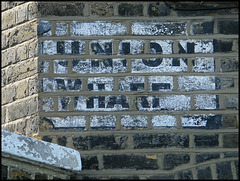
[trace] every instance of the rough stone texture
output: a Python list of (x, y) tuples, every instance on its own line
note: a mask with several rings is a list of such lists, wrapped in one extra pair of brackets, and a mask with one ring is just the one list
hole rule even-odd
[(53, 166), (71, 170), (79, 171), (82, 169), (80, 153), (72, 149), (49, 143), (42, 141), (37, 140), (32, 138), (2, 130), (2, 147), (2, 152), (21, 157), (35, 161), (43, 163), (52, 165)]

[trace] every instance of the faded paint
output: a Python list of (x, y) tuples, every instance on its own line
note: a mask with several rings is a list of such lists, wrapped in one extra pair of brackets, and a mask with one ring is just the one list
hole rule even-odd
[(122, 54), (133, 54), (131, 55), (137, 54), (144, 53), (144, 50), (145, 40), (122, 40), (121, 42), (120, 40), (119, 47), (119, 55)]
[(56, 117), (45, 117), (48, 119), (53, 123), (55, 129), (56, 128), (67, 128), (71, 127), (78, 128), (85, 128), (86, 120), (85, 121), (85, 116), (67, 116), (66, 118)]
[(218, 96), (216, 95), (202, 94), (200, 95), (196, 95), (195, 97), (196, 105), (195, 103), (196, 109), (217, 109), (218, 107)]
[(62, 74), (67, 73), (68, 73), (67, 70), (68, 72), (67, 66), (68, 68), (68, 61), (66, 60), (54, 60), (54, 73)]
[(138, 96), (136, 100), (137, 101), (136, 104), (138, 109), (142, 111), (155, 111), (159, 110), (166, 111), (171, 111), (176, 110), (174, 111), (189, 110), (190, 108), (190, 96), (178, 95), (164, 95), (162, 96)]
[(123, 35), (126, 34), (126, 27), (125, 25), (121, 23), (117, 23), (108, 21), (103, 21), (85, 22), (81, 22), (73, 21), (70, 27), (71, 36), (96, 36), (94, 35), (101, 36), (119, 35)]
[[(150, 73), (169, 72), (184, 72), (188, 70), (187, 64), (185, 60), (181, 58), (176, 60), (179, 61), (179, 65), (176, 66), (172, 63), (177, 59), (169, 58), (164, 58), (160, 59), (152, 58), (151, 59), (144, 60), (146, 59), (134, 59), (132, 62), (132, 68), (131, 72), (134, 73)], [(149, 64), (151, 63), (148, 64), (148, 62), (153, 62), (153, 65)]]
[(153, 116), (152, 121), (152, 125), (154, 128), (169, 127), (176, 127), (177, 123), (176, 118), (175, 116), (167, 115), (155, 115), (157, 116)]
[(195, 72), (214, 72), (215, 70), (215, 62), (213, 57), (196, 57), (196, 59), (192, 61), (193, 66), (192, 71)]
[(90, 127), (93, 128), (115, 128), (116, 124), (116, 117), (111, 115), (102, 116), (98, 116), (94, 115), (96, 116), (91, 116), (90, 121)]
[(147, 117), (145, 116), (140, 115), (138, 116), (123, 115), (121, 119), (121, 125), (124, 127), (130, 127), (134, 128), (132, 127), (142, 128), (146, 128), (148, 124), (147, 119)]
[(179, 90), (189, 91), (202, 90), (214, 90), (216, 89), (215, 80), (215, 76), (181, 76), (178, 78)]
[(114, 84), (113, 82), (113, 78), (111, 77), (95, 77), (93, 78), (88, 78), (88, 90), (91, 91), (113, 91)]
[(149, 76), (148, 80), (150, 88), (150, 91), (172, 91), (173, 89), (173, 77), (171, 76)]
[(53, 104), (54, 106), (54, 102), (52, 98), (50, 97), (48, 98), (43, 98), (42, 101), (42, 107), (43, 111), (47, 112), (50, 111), (54, 111)]
[(145, 78), (142, 76), (128, 76), (126, 77), (120, 77), (119, 80), (119, 91), (143, 91), (144, 89), (144, 82)]
[(170, 22), (154, 21), (142, 21), (138, 22), (132, 22), (132, 34), (135, 35), (187, 35), (187, 23), (185, 22), (177, 22), (179, 23), (174, 22)]
[[(214, 51), (213, 40), (180, 40), (179, 43), (180, 48), (179, 50), (180, 52), (178, 53), (184, 53), (184, 52), (181, 51), (185, 51), (185, 53), (209, 53), (213, 53)], [(182, 49), (184, 50), (181, 50)]]
[(171, 40), (151, 40), (150, 43), (150, 50), (152, 51), (149, 51), (153, 54), (172, 54), (173, 52), (173, 45), (172, 47), (173, 41)]
[(56, 23), (56, 35), (59, 36), (67, 35), (68, 31), (68, 24), (64, 23), (59, 22), (61, 23)]

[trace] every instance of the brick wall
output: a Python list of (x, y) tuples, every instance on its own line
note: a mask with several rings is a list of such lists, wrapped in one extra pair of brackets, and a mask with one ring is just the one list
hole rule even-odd
[(2, 128), (12, 132), (18, 132), (22, 134), (31, 135), (38, 133), (38, 73), (37, 69), (38, 65), (38, 43), (36, 31), (37, 31), (37, 23), (36, 19), (37, 13), (37, 8), (36, 3), (32, 2), (16, 1), (3, 1), (1, 4), (2, 11), (1, 16), (2, 41), (1, 50), (1, 88), (2, 86), (1, 102), (2, 106), (1, 119)]
[[(39, 134), (43, 140), (76, 149), (81, 153), (83, 165), (82, 173), (71, 178), (76, 179), (85, 178), (94, 179), (126, 178), (131, 179), (163, 179), (168, 178), (183, 179), (189, 178), (238, 179), (238, 173), (238, 74), (238, 3), (210, 2), (183, 2), (173, 3), (136, 1), (132, 3), (110, 1), (106, 2), (37, 2), (38, 12), (36, 31), (38, 44), (38, 65), (39, 95)], [(7, 104), (3, 104), (9, 120), (17, 119), (19, 114), (12, 116)], [(10, 62), (2, 70), (3, 74), (15, 64)], [(3, 89), (7, 89), (9, 85), (4, 85)], [(3, 13), (12, 10), (6, 9)], [(7, 34), (5, 29), (2, 34)], [(33, 59), (27, 59), (28, 63)], [(6, 99), (12, 99), (8, 95)]]

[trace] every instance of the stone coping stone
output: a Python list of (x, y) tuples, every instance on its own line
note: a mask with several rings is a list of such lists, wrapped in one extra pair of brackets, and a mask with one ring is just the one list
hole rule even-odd
[(65, 147), (55, 144), (31, 138), (23, 135), (17, 134), (3, 130), (2, 129), (1, 144), (1, 149), (2, 153), (5, 153), (24, 158), (30, 160), (39, 162), (53, 166), (59, 168), (61, 168), (73, 171), (81, 171), (82, 169), (81, 157), (79, 152), (73, 149)]

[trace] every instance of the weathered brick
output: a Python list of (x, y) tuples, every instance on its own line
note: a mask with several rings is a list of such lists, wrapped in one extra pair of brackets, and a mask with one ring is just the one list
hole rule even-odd
[(10, 28), (14, 26), (16, 22), (15, 21), (15, 15), (16, 13), (14, 9), (7, 11), (1, 13), (2, 17), (1, 15), (1, 29), (4, 30)]
[(238, 95), (227, 95), (226, 97), (225, 95), (226, 107), (228, 109), (238, 109)]
[(113, 111), (128, 110), (129, 108), (129, 99), (127, 96), (123, 95), (118, 95), (120, 96), (92, 96), (86, 97), (82, 96), (74, 97), (74, 104), (75, 110), (82, 111)]
[(145, 40), (123, 40), (119, 42), (119, 54), (132, 54), (132, 55), (136, 54), (140, 54), (144, 53)]
[(196, 59), (194, 60), (192, 60), (192, 64), (193, 66), (192, 71), (195, 72), (214, 72), (215, 70), (215, 61), (213, 57), (196, 57)]
[(212, 21), (210, 22), (199, 22), (201, 23), (197, 22), (195, 24), (195, 21), (192, 25), (192, 33), (195, 34), (213, 34), (213, 32), (214, 22)]
[(211, 180), (212, 178), (211, 168), (209, 166), (207, 167), (202, 169), (198, 168), (197, 171), (198, 171), (197, 176), (198, 179), (201, 180)]
[(183, 164), (186, 164), (190, 162), (190, 156), (187, 154), (167, 154), (164, 156), (163, 165), (164, 163), (164, 168), (165, 170), (169, 170), (174, 169), (174, 168)]
[(209, 160), (214, 159), (220, 158), (220, 154), (218, 153), (199, 153), (201, 154), (197, 154), (196, 157), (196, 162), (199, 163), (204, 162)]
[(114, 84), (113, 81), (114, 80), (113, 77), (95, 77), (93, 78), (88, 78), (88, 90), (91, 91), (113, 91)]
[[(156, 175), (148, 176), (147, 179), (150, 180), (174, 180), (174, 174), (169, 174), (163, 175), (165, 174), (161, 175)], [(140, 179), (136, 179), (134, 180), (138, 180)]]
[(103, 17), (109, 16), (113, 16), (114, 14), (114, 8), (113, 4), (103, 3), (99, 2), (97, 3), (91, 4), (91, 15), (98, 16), (105, 16)]
[(151, 157), (149, 159), (147, 155), (135, 155), (133, 154), (129, 155), (125, 154), (121, 154), (123, 155), (103, 155), (103, 164), (105, 169), (115, 169), (119, 168), (124, 169), (148, 169), (146, 170), (153, 169), (158, 169), (159, 167), (157, 163), (156, 155), (154, 155)]
[(20, 80), (16, 86), (16, 98), (19, 99), (26, 97), (29, 95), (29, 84), (28, 80), (22, 80), (21, 82)]
[(166, 110), (173, 110), (177, 111), (184, 110), (189, 110), (190, 108), (190, 99), (192, 99), (188, 96), (182, 95), (163, 95), (161, 96), (137, 96), (136, 99), (136, 106), (138, 110), (143, 111), (147, 111)]
[(81, 156), (82, 164), (82, 169), (85, 170), (92, 170), (90, 169), (98, 170), (98, 166), (99, 162), (98, 161), (97, 156)]
[(9, 48), (4, 51), (2, 51), (1, 63), (1, 67), (5, 67), (9, 65), (10, 65), (16, 61), (16, 55), (17, 57), (16, 53), (16, 49), (14, 48)]
[(16, 10), (16, 24), (22, 23), (27, 20), (27, 6), (23, 4), (24, 5), (19, 6)]
[(218, 21), (218, 32), (221, 34), (238, 34), (239, 32), (239, 25), (238, 21), (232, 20), (220, 20), (222, 21)]
[(57, 140), (57, 144), (62, 146), (66, 146), (67, 142), (67, 137), (65, 136), (60, 136), (62, 137), (58, 137)]
[(30, 180), (31, 178), (31, 174), (21, 169), (14, 167), (9, 167), (9, 174), (8, 179), (13, 180), (18, 180), (16, 179), (23, 180)]
[(151, 16), (166, 16), (170, 15), (170, 8), (164, 4), (160, 2), (155, 2), (157, 3), (150, 3), (148, 7), (148, 15)]
[(195, 101), (196, 101), (195, 105), (197, 110), (200, 109), (206, 110), (217, 109), (219, 108), (219, 96), (217, 95), (201, 94), (199, 94), (195, 96)]
[(224, 180), (229, 179), (233, 179), (233, 177), (231, 167), (231, 163), (229, 162), (223, 162), (221, 163), (217, 163), (216, 166), (217, 179)]
[(178, 174), (179, 179), (184, 180), (193, 180), (193, 175), (191, 170), (187, 170), (189, 171), (185, 171)]
[(30, 78), (28, 81), (28, 87), (29, 89), (28, 90), (29, 96), (35, 94), (37, 94), (39, 91), (38, 81), (38, 77), (32, 77), (34, 78)]
[(95, 136), (73, 136), (72, 141), (73, 141), (73, 145), (76, 149), (85, 150), (95, 149), (100, 150), (117, 150), (126, 148), (127, 146), (128, 137), (126, 136), (105, 135), (97, 135)]
[(179, 90), (193, 91), (198, 90), (215, 90), (216, 86), (215, 81), (215, 77), (213, 76), (179, 76), (178, 78)]
[(124, 128), (129, 129), (137, 129), (146, 128), (148, 124), (147, 119), (147, 117), (145, 116), (140, 116), (142, 115), (137, 116), (123, 115), (121, 119), (121, 124)]
[(122, 35), (126, 34), (126, 27), (124, 24), (115, 22), (105, 21), (101, 21), (85, 22), (81, 22), (73, 21), (70, 27), (71, 36), (103, 36), (118, 35)]
[(224, 118), (224, 128), (238, 128), (238, 124), (237, 117), (236, 115), (226, 114), (228, 115), (224, 115), (223, 120)]
[(114, 129), (116, 126), (116, 117), (111, 115), (106, 115), (108, 116), (91, 116), (90, 121), (90, 125), (91, 129)]
[(212, 53), (216, 51), (213, 51), (218, 49), (215, 49), (215, 41), (210, 39), (204, 40), (197, 40), (194, 39), (190, 40), (179, 40), (178, 45), (178, 53), (183, 54), (188, 53), (186, 54), (197, 53)]
[(150, 87), (150, 91), (163, 91), (165, 92), (174, 90), (173, 89), (173, 77), (171, 76), (149, 76), (148, 79), (149, 85)]
[(185, 128), (205, 129), (218, 129), (223, 127), (223, 119), (222, 115), (215, 115), (211, 114), (209, 115), (186, 115), (181, 117), (182, 127)]
[(18, 62), (24, 60), (28, 58), (27, 50), (27, 46), (24, 44), (19, 46), (18, 46), (16, 50), (16, 62)]
[(143, 134), (138, 133), (133, 135), (133, 145), (135, 149), (151, 148), (174, 147), (179, 147), (184, 148), (189, 146), (189, 138), (187, 135), (169, 134), (151, 134), (147, 133)]
[(8, 107), (8, 117), (10, 121), (18, 119), (24, 117), (29, 116), (37, 112), (38, 111), (37, 106), (38, 108), (38, 103), (37, 98), (30, 98), (30, 99), (23, 101), (17, 103), (12, 105), (13, 106)]
[(143, 91), (144, 89), (144, 77), (142, 76), (128, 76), (126, 77), (121, 77), (118, 79), (119, 87), (119, 91)]
[(34, 58), (38, 56), (38, 40), (35, 39), (35, 40), (30, 41), (28, 45), (28, 57), (30, 58)]
[(38, 2), (38, 10), (41, 16), (81, 16), (83, 15), (84, 7), (84, 3), (77, 3), (57, 2), (51, 3), (53, 2), (48, 3), (44, 2), (40, 2), (39, 4)]
[(120, 5), (119, 3), (118, 10), (118, 14), (121, 16), (143, 16), (143, 5), (141, 4), (135, 4), (125, 3), (121, 3)]
[(69, 111), (69, 104), (71, 101), (71, 97), (68, 96), (64, 97), (58, 96), (58, 111)]
[(37, 17), (37, 10), (38, 12), (37, 7), (37, 3), (33, 2), (34, 3), (29, 3), (27, 8), (29, 9), (27, 9), (28, 15), (28, 20), (31, 20)]
[(7, 180), (8, 176), (8, 166), (2, 165), (1, 163), (1, 179), (3, 180)]
[(2, 88), (2, 92), (1, 99), (2, 105), (7, 104), (16, 100), (16, 96), (17, 92), (16, 91), (17, 87), (14, 85), (10, 86), (4, 86), (6, 87)]
[(114, 73), (125, 72), (127, 68), (126, 65), (126, 59), (84, 59), (86, 60), (73, 59), (72, 62), (72, 71), (77, 73), (79, 74), (92, 73), (90, 74), (97, 73)]
[(68, 116), (63, 118), (59, 117), (45, 117), (44, 119), (52, 123), (54, 127), (52, 128), (72, 128), (85, 129), (86, 119), (85, 121), (85, 116)]
[(47, 180), (48, 178), (48, 174), (44, 173), (36, 173), (35, 176), (35, 180)]
[(214, 39), (213, 42), (214, 53), (215, 52), (230, 52), (232, 51), (233, 41), (231, 40), (218, 40)]
[(194, 136), (194, 140), (196, 147), (208, 148), (209, 147), (215, 147), (219, 145), (218, 136), (218, 134), (214, 134), (216, 135), (196, 135)]
[[(66, 60), (54, 60), (54, 73), (61, 74), (68, 73), (68, 61)], [(44, 67), (42, 68), (44, 73), (45, 73), (49, 72), (47, 70), (49, 66), (50, 63), (46, 61), (44, 61), (42, 65)]]
[(52, 98), (50, 97), (46, 98), (42, 98), (40, 103), (42, 107), (42, 110), (46, 112), (50, 111), (54, 111), (54, 102)]
[[(172, 54), (173, 52), (173, 41), (171, 40), (151, 40), (150, 43), (150, 53), (153, 54)], [(175, 63), (174, 61), (173, 65)]]
[(239, 144), (238, 138), (238, 134), (224, 134), (223, 137), (223, 147), (228, 148), (237, 148)]
[(222, 58), (221, 61), (221, 69), (219, 69), (223, 72), (229, 72), (238, 71), (239, 69), (239, 64), (238, 60), (237, 60), (234, 58)]
[(69, 34), (68, 33), (68, 24), (60, 22), (58, 23), (57, 21), (56, 26), (56, 30), (55, 34), (58, 36), (61, 36)]
[(52, 35), (51, 26), (53, 25), (48, 21), (41, 20), (38, 25), (37, 28), (37, 34), (38, 36), (45, 35), (43, 36)]
[(152, 124), (153, 128), (169, 128), (176, 127), (177, 123), (176, 118), (175, 116), (167, 115), (155, 115), (157, 116), (153, 116), (151, 122), (152, 120)]
[(6, 69), (1, 69), (1, 86), (3, 87), (7, 85), (7, 80)]
[(217, 89), (222, 89), (233, 88), (234, 86), (234, 78), (230, 77), (215, 77), (216, 90)]
[(187, 65), (187, 59), (177, 58), (152, 58), (148, 59), (135, 59), (132, 61), (131, 70), (132, 73), (151, 73), (170, 72), (185, 72), (188, 70)]
[(186, 35), (187, 33), (187, 28), (186, 30), (187, 25), (186, 22), (162, 22), (144, 21), (140, 21), (138, 22), (133, 22), (132, 25), (132, 34), (135, 35)]

